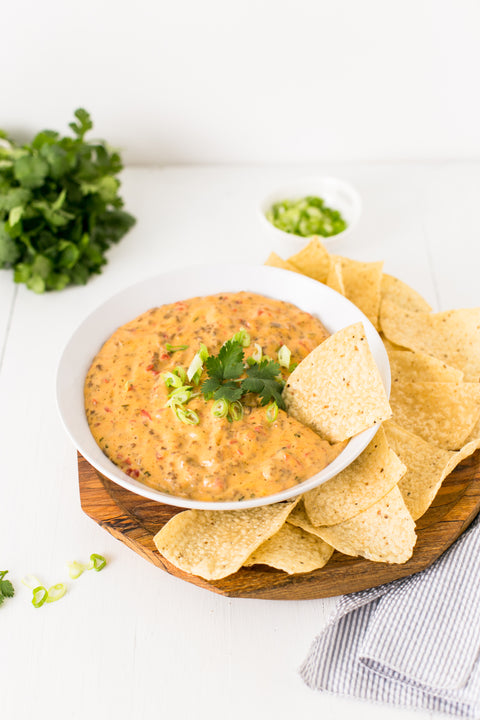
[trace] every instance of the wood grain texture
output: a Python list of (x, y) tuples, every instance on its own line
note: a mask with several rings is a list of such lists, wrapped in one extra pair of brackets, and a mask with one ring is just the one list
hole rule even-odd
[(266, 566), (243, 568), (233, 575), (218, 581), (208, 581), (181, 571), (160, 555), (153, 542), (153, 537), (170, 518), (183, 509), (158, 503), (137, 495), (117, 485), (100, 474), (79, 454), (78, 463), (81, 505), (85, 513), (114, 536), (150, 562), (175, 576), (216, 593), (231, 597), (294, 600), (322, 598), (368, 589), (419, 572), (433, 563), (464, 531), (480, 511), (480, 449), (455, 469), (444, 482), (431, 507), (417, 523), (418, 538), (412, 558), (404, 565), (395, 565), (376, 563), (360, 558), (349, 557), (336, 552), (324, 568), (308, 573), (293, 576)]

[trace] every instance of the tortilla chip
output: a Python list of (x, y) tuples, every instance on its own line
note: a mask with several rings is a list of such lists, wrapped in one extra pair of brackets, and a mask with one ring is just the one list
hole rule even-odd
[(393, 412), (393, 420), (399, 425), (429, 442), (446, 450), (457, 450), (462, 447), (480, 417), (480, 383), (425, 382), (398, 382), (392, 384), (390, 402)]
[(472, 430), (467, 438), (467, 442), (474, 440), (480, 439), (480, 416), (479, 418), (474, 426)]
[(463, 372), (466, 381), (477, 383), (480, 379), (480, 308), (454, 310), (433, 314), (409, 311), (390, 301), (384, 300), (381, 306), (380, 319), (381, 329), (388, 339), (395, 343), (414, 351), (424, 352)]
[(411, 516), (406, 507), (399, 489), (396, 485), (386, 496), (359, 515), (350, 520), (335, 526), (317, 528), (318, 535), (337, 550), (347, 555), (364, 557), (375, 562), (404, 563), (411, 557), (416, 540), (415, 526)]
[(327, 563), (334, 551), (332, 547), (319, 538), (293, 525), (284, 524), (277, 533), (255, 550), (244, 564), (248, 566), (256, 564), (265, 564), (284, 571), (290, 574), (309, 572), (322, 567)]
[(386, 338), (382, 332), (379, 333), (379, 334), (382, 341), (387, 352), (388, 354), (390, 351), (399, 350), (407, 350), (407, 349), (393, 343)]
[(459, 370), (448, 365), (434, 357), (422, 352), (414, 352), (406, 350), (387, 350), (390, 363), (392, 383), (404, 381), (413, 382), (425, 381), (442, 382), (462, 382), (463, 378), (463, 373)]
[(303, 274), (324, 283), (327, 277), (330, 265), (330, 257), (328, 252), (324, 246), (320, 241), (318, 237), (313, 237), (307, 245), (300, 251), (294, 255), (288, 258), (288, 262), (294, 265), (297, 270)]
[(414, 520), (418, 519), (425, 513), (432, 503), (444, 480), (463, 459), (472, 454), (480, 445), (480, 440), (469, 443), (456, 452), (444, 450), (435, 446), (416, 435), (403, 429), (392, 421), (388, 421), (384, 425), (385, 432), (389, 445), (406, 465), (407, 471), (400, 480), (398, 486), (407, 507)]
[(402, 281), (395, 277), (384, 273), (381, 279), (381, 292), (382, 300), (387, 299), (408, 310), (417, 311), (429, 312), (433, 309), (419, 293)]
[(343, 280), (342, 267), (342, 262), (338, 259), (332, 259), (329, 271), (326, 280), (326, 285), (336, 291), (345, 296), (346, 295), (345, 288)]
[(159, 552), (175, 566), (186, 572), (194, 574), (209, 580), (217, 580), (236, 572), (259, 546), (279, 530), (298, 500), (288, 501), (244, 510), (224, 511), (206, 511), (188, 510), (177, 514), (155, 535), (154, 542)]
[(407, 470), (394, 452), (389, 448), (384, 432), (381, 427), (365, 450), (346, 468), (337, 475), (316, 488), (304, 494), (303, 499), (306, 513), (314, 526), (327, 526), (336, 525), (352, 518), (365, 510), (390, 492)]
[(287, 524), (290, 524), (300, 528), (306, 532), (316, 535), (318, 537), (318, 528), (312, 523), (307, 514), (305, 508), (303, 498), (295, 507), (289, 515), (287, 519)]
[(356, 323), (330, 336), (307, 356), (295, 369), (289, 377), (282, 396), (285, 401), (288, 412), (295, 418), (315, 431), (330, 442), (338, 442), (351, 437), (391, 416), (391, 411), (381, 378), (368, 344), (362, 323)]
[(377, 329), (381, 295), (381, 283), (383, 262), (362, 262), (338, 256), (332, 256), (332, 262), (340, 262), (341, 266), (341, 273), (344, 289), (344, 295), (363, 312)]
[(265, 263), (265, 265), (276, 267), (283, 269), (290, 270), (288, 271), (298, 272), (297, 268), (289, 262), (280, 257), (279, 255), (274, 252), (272, 252), (269, 256)]

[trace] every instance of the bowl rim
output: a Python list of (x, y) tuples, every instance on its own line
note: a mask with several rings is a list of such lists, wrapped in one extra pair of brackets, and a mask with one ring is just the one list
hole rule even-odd
[[(175, 301), (168, 299), (161, 300), (162, 290), (168, 285), (168, 297), (178, 294), (177, 300), (204, 295), (244, 290), (291, 302), (304, 309), (322, 300), (331, 312), (333, 307), (338, 319), (333, 322), (333, 315), (325, 319), (325, 307), (320, 308), (316, 314), (330, 333), (359, 321), (363, 323), (369, 344), (388, 396), (391, 382), (389, 360), (382, 341), (373, 325), (359, 309), (343, 296), (325, 285), (305, 276), (282, 269), (263, 265), (215, 264), (211, 265), (194, 265), (151, 276), (120, 290), (89, 313), (73, 332), (61, 352), (56, 374), (56, 397), (58, 412), (67, 434), (81, 455), (100, 473), (125, 489), (157, 502), (187, 509), (210, 510), (238, 510), (272, 504), (293, 498), (327, 481), (353, 462), (373, 438), (380, 425), (375, 425), (350, 439), (340, 454), (322, 470), (301, 483), (278, 493), (263, 497), (239, 501), (199, 501), (167, 494), (143, 484), (127, 475), (111, 462), (96, 443), (87, 423), (83, 400), (84, 381), (87, 371), (100, 347), (117, 328), (153, 307)], [(207, 288), (206, 292), (188, 291), (183, 288)], [(158, 293), (160, 302), (151, 302)], [(145, 297), (143, 309), (138, 310), (142, 305), (141, 297)], [(290, 299), (298, 294), (297, 303)], [(218, 287), (212, 293), (208, 290), (212, 287)], [(267, 292), (260, 290), (264, 285)]]
[[(361, 196), (355, 186), (348, 181), (331, 175), (320, 176), (310, 175), (288, 180), (280, 184), (263, 196), (258, 206), (258, 210), (263, 226), (268, 228), (283, 236), (305, 242), (314, 237), (318, 237), (322, 243), (327, 244), (344, 238), (350, 234), (357, 225), (361, 216), (363, 208)], [(314, 190), (316, 184), (330, 185), (334, 188), (341, 189), (350, 196), (352, 211), (352, 219), (344, 230), (337, 234), (325, 237), (320, 235), (304, 236), (289, 233), (273, 225), (266, 217), (266, 213), (273, 203), (285, 199), (299, 199), (307, 195), (307, 190), (298, 190), (294, 188), (307, 187), (312, 187), (310, 194), (321, 194)]]

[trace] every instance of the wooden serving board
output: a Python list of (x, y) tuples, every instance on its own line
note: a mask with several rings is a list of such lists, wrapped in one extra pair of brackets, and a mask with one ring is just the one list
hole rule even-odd
[(174, 514), (182, 512), (181, 508), (160, 504), (133, 493), (117, 485), (100, 474), (79, 454), (78, 459), (80, 494), (82, 509), (102, 527), (150, 562), (177, 577), (219, 594), (231, 597), (294, 600), (323, 598), (368, 589), (419, 572), (434, 562), (464, 531), (480, 511), (480, 449), (455, 469), (444, 482), (432, 506), (417, 523), (418, 540), (411, 559), (402, 565), (376, 563), (360, 558), (349, 557), (336, 552), (324, 568), (300, 575), (289, 575), (282, 571), (264, 566), (240, 569), (237, 573), (219, 581), (207, 581), (179, 570), (158, 553), (152, 538)]

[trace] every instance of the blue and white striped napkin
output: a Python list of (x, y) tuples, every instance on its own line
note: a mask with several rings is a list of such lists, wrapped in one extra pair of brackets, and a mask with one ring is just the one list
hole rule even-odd
[(441, 712), (464, 718), (480, 718), (480, 516), (452, 547), (428, 569), (406, 579), (339, 598), (336, 612), (322, 634), (316, 638), (300, 671), (303, 680), (311, 688), (373, 702), (384, 703), (406, 708)]

